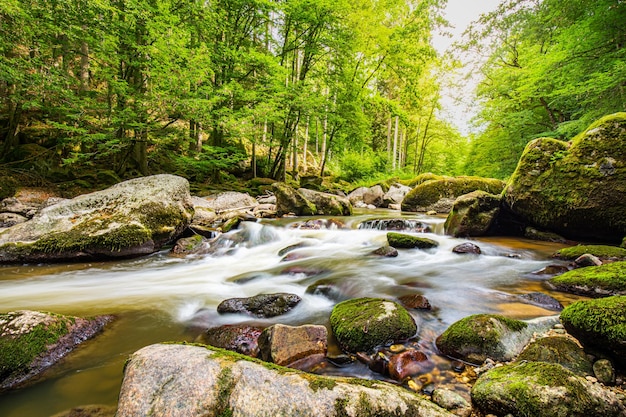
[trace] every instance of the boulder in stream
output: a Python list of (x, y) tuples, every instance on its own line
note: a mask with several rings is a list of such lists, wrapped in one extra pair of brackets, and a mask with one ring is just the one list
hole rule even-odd
[(529, 344), (516, 359), (516, 361), (542, 362), (558, 364), (578, 375), (583, 377), (592, 374), (592, 363), (582, 348), (572, 338), (564, 336), (556, 336), (554, 337), (545, 337), (539, 338)]
[(555, 232), (569, 238), (608, 240), (620, 241), (626, 233), (626, 201), (623, 197), (626, 192), (626, 113), (618, 113), (605, 117), (592, 124), (588, 129), (567, 142), (549, 138), (539, 138), (528, 143), (504, 193), (504, 203), (511, 211), (531, 225)]
[(626, 367), (626, 324), (625, 320), (626, 304), (626, 296), (614, 296), (605, 298), (575, 302), (566, 307), (561, 313), (561, 320), (567, 331), (578, 340), (587, 349), (602, 352), (617, 361), (620, 366)]
[(562, 365), (542, 362), (516, 362), (511, 364), (495, 368), (480, 376), (471, 390), (472, 402), (485, 414), (545, 417), (563, 416), (582, 417), (590, 416), (621, 417), (626, 416), (626, 408), (616, 394), (598, 384), (594, 384), (566, 369)]
[(432, 239), (405, 234), (404, 233), (388, 232), (387, 235), (387, 239), (389, 246), (399, 249), (411, 249), (415, 248), (420, 249), (428, 249), (436, 247), (440, 244)]
[(621, 247), (605, 245), (577, 245), (564, 248), (559, 250), (552, 255), (555, 258), (565, 260), (573, 261), (583, 255), (590, 254), (604, 261), (621, 261), (626, 260), (626, 249)]
[(278, 316), (287, 313), (292, 309), (301, 301), (300, 297), (294, 294), (284, 293), (276, 293), (272, 294), (260, 294), (252, 297), (242, 298), (233, 298), (222, 301), (217, 307), (217, 311), (221, 314), (234, 313), (241, 313), (262, 318), (268, 318)]
[(442, 334), (436, 340), (437, 347), (442, 354), (477, 365), (481, 364), (488, 358), (497, 361), (509, 361), (516, 357), (529, 342), (535, 332), (542, 333), (558, 323), (558, 316), (540, 318), (532, 320), (524, 321), (507, 318), (499, 315), (485, 314), (476, 314), (464, 318), (454, 323)]
[(77, 261), (93, 259), (128, 257), (150, 254), (176, 239), (191, 221), (193, 210), (187, 179), (171, 175), (156, 175), (126, 181), (104, 190), (84, 195), (44, 208), (29, 221), (11, 227), (0, 232), (0, 263), (44, 262), (53, 261)]
[(316, 207), (315, 215), (348, 216), (352, 214), (352, 205), (346, 197), (303, 188), (296, 190)]
[(455, 200), (451, 210), (444, 224), (444, 229), (446, 234), (456, 237), (469, 237), (486, 236), (494, 223), (500, 211), (501, 197), (481, 190), (477, 190), (468, 194), (462, 195)]
[(264, 328), (260, 327), (242, 324), (240, 325), (225, 325), (218, 327), (208, 329), (196, 338), (196, 342), (205, 344), (220, 348), (226, 349), (252, 357), (257, 357), (259, 353), (258, 340)]
[(295, 370), (266, 364), (225, 351), (198, 346), (171, 344), (159, 344), (145, 347), (133, 354), (127, 363), (118, 403), (117, 417), (131, 417), (153, 415), (176, 417), (199, 416), (213, 417), (224, 416), (252, 417), (257, 416), (348, 417), (377, 416), (435, 417), (453, 417), (454, 415), (422, 397), (403, 388), (379, 381), (371, 381), (354, 378), (337, 378), (308, 374)]
[(416, 334), (417, 330), (416, 322), (406, 309), (397, 303), (388, 300), (376, 298), (359, 298), (345, 301), (338, 304), (334, 307), (330, 316), (330, 322), (332, 330), (340, 346), (345, 350), (349, 352), (371, 351), (376, 346), (410, 338)]
[(626, 295), (626, 261), (622, 261), (596, 266), (591, 266), (572, 270), (550, 279), (546, 284), (549, 288), (554, 290), (586, 296), (595, 298), (613, 295)]
[(327, 330), (325, 326), (319, 325), (306, 325), (294, 327), (280, 324), (276, 324), (265, 329), (259, 337), (259, 341), (260, 359), (283, 366), (297, 367), (296, 362), (306, 360), (313, 356), (317, 356), (319, 361), (325, 357), (327, 350)]
[(113, 316), (100, 316), (89, 319), (35, 311), (21, 310), (0, 314), (0, 392), (20, 387), (28, 384), (86, 340), (91, 338), (101, 331), (106, 324), (113, 320)]

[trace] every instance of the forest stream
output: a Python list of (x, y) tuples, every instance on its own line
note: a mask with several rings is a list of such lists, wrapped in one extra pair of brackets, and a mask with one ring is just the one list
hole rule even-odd
[[(437, 355), (433, 340), (455, 321), (474, 313), (496, 313), (523, 319), (559, 314), (518, 301), (516, 295), (539, 291), (549, 294), (566, 306), (576, 297), (546, 290), (541, 283), (550, 277), (531, 273), (556, 262), (549, 255), (565, 245), (514, 238), (488, 238), (475, 240), (482, 250), (482, 255), (454, 254), (451, 248), (466, 241), (443, 235), (443, 217), (375, 210), (357, 211), (355, 215), (339, 220), (346, 226), (340, 227), (319, 217), (324, 227), (316, 229), (298, 227), (311, 218), (287, 218), (245, 223), (219, 240), (233, 243), (221, 246), (216, 253), (200, 257), (176, 258), (164, 251), (142, 258), (113, 262), (12, 266), (0, 266), (0, 311), (31, 309), (80, 316), (114, 314), (118, 319), (102, 333), (50, 369), (45, 380), (27, 388), (0, 395), (0, 417), (47, 417), (76, 406), (88, 404), (116, 405), (124, 364), (129, 355), (143, 346), (163, 341), (192, 341), (206, 328), (253, 321), (244, 315), (217, 315), (216, 306), (226, 298), (253, 296), (260, 293), (288, 292), (299, 295), (304, 300), (286, 315), (254, 321), (263, 325), (278, 323), (294, 325), (309, 323), (326, 325), (335, 301), (324, 296), (306, 293), (307, 287), (321, 280), (334, 285), (346, 297), (382, 297), (396, 300), (398, 296), (419, 292), (429, 300), (433, 310), (411, 310), (419, 328), (419, 344), (441, 372), (450, 368), (450, 361)], [(386, 243), (386, 230), (360, 227), (365, 221), (386, 217), (417, 221), (428, 225), (431, 231), (424, 235), (439, 242), (439, 248), (426, 250), (400, 250), (396, 258), (375, 256), (370, 253)], [(357, 361), (345, 367), (326, 366), (316, 371), (324, 374), (382, 378)], [(287, 259), (279, 251), (297, 244)], [(339, 351), (330, 341), (329, 355)]]

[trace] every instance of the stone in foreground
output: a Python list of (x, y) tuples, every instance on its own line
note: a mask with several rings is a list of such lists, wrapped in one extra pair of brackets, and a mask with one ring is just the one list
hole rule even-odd
[(174, 344), (159, 344), (146, 347), (134, 353), (127, 364), (119, 398), (117, 417), (131, 417), (152, 415), (175, 417), (202, 416), (209, 417), (227, 416), (240, 417), (281, 416), (322, 417), (403, 416), (412, 417), (441, 417), (453, 415), (427, 400), (404, 389), (384, 382), (363, 380), (352, 378), (333, 378), (304, 373), (286, 368), (265, 365), (229, 352), (205, 347)]

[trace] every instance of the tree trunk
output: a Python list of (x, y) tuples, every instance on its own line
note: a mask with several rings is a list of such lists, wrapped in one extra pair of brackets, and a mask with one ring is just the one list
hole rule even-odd
[(4, 139), (4, 143), (2, 151), (3, 158), (6, 158), (9, 152), (19, 144), (19, 128), (22, 112), (22, 104), (9, 99), (9, 121), (7, 130)]
[(393, 143), (392, 164), (392, 170), (396, 171), (396, 159), (398, 144), (398, 138), (399, 120), (399, 116), (395, 116), (395, 123), (394, 136)]
[(387, 161), (391, 161), (391, 142), (392, 122), (392, 117), (390, 116), (388, 120), (387, 127)]
[(83, 40), (81, 43), (80, 50), (81, 55), (80, 58), (80, 92), (83, 93), (87, 92), (89, 90), (90, 68), (89, 51), (89, 47), (86, 41)]
[(307, 120), (306, 121), (303, 146), (302, 167), (302, 169), (305, 176), (307, 172), (307, 153), (309, 130), (309, 116), (307, 116)]

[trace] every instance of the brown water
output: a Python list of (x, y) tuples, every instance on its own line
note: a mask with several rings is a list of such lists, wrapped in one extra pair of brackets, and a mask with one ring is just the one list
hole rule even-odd
[[(248, 317), (236, 315), (219, 316), (216, 312), (216, 305), (226, 298), (251, 296), (259, 293), (290, 292), (303, 297), (301, 304), (286, 315), (261, 322), (266, 325), (280, 322), (293, 325), (311, 323), (328, 325), (328, 317), (335, 302), (322, 296), (304, 293), (307, 287), (321, 279), (335, 283), (349, 297), (373, 296), (391, 298), (414, 292), (423, 293), (435, 308), (429, 312), (412, 312), (420, 326), (420, 346), (427, 351), (442, 373), (448, 372), (449, 361), (436, 355), (433, 339), (456, 320), (474, 313), (497, 313), (523, 319), (556, 314), (551, 311), (518, 302), (514, 295), (536, 291), (546, 292), (567, 305), (575, 299), (565, 294), (548, 292), (541, 283), (547, 278), (530, 273), (554, 262), (548, 256), (564, 245), (509, 238), (490, 238), (477, 241), (484, 254), (479, 256), (453, 254), (450, 249), (465, 241), (441, 235), (443, 218), (403, 214), (404, 218), (427, 222), (435, 232), (424, 235), (441, 243), (438, 248), (426, 251), (404, 249), (397, 258), (380, 258), (368, 254), (386, 242), (386, 231), (358, 229), (360, 223), (369, 219), (399, 216), (395, 211), (363, 212), (343, 220), (348, 227), (313, 230), (293, 228), (294, 223), (304, 219), (286, 219), (261, 223), (244, 223), (241, 229), (230, 234), (238, 244), (225, 245), (217, 254), (187, 259), (172, 258), (163, 252), (139, 259), (104, 263), (0, 267), (0, 311), (31, 309), (81, 316), (115, 314), (119, 318), (93, 341), (87, 343), (49, 371), (46, 379), (30, 387), (0, 395), (0, 417), (47, 417), (64, 410), (84, 404), (115, 405), (128, 355), (146, 345), (163, 341), (193, 341), (203, 328), (248, 321)], [(381, 378), (359, 363), (343, 368), (319, 370), (323, 373)], [(299, 255), (293, 261), (281, 261), (280, 250), (295, 243), (306, 245), (290, 253)]]

